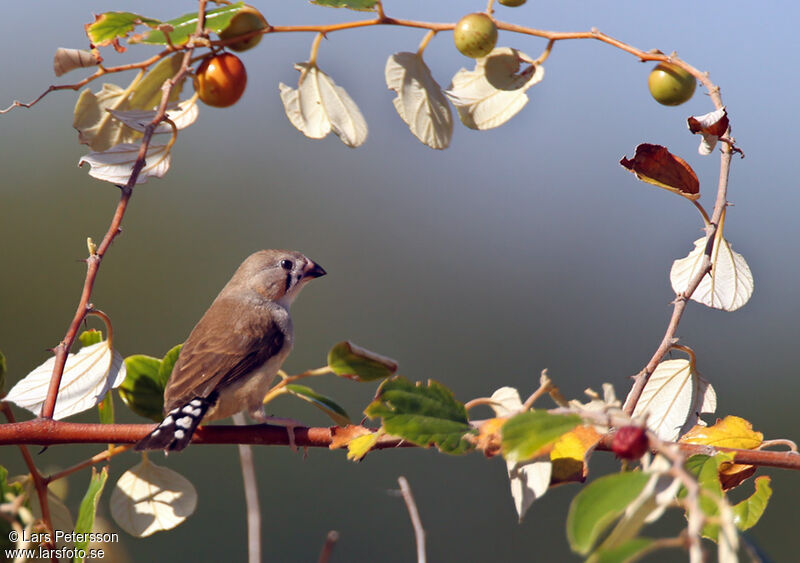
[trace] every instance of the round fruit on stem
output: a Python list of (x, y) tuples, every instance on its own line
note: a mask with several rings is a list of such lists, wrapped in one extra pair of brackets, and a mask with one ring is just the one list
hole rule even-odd
[[(219, 33), (220, 39), (225, 40), (230, 39), (269, 27), (264, 16), (255, 8), (249, 5), (246, 5), (235, 14), (226, 28)], [(239, 52), (245, 51), (255, 47), (261, 40), (264, 34), (259, 34), (247, 39), (226, 45), (232, 50)]]
[(494, 48), (497, 42), (498, 32), (496, 25), (489, 15), (479, 12), (466, 15), (456, 24), (454, 31), (454, 41), (457, 48), (463, 55), (473, 58), (480, 58), (489, 54)]
[(691, 99), (696, 87), (696, 80), (694, 76), (684, 69), (672, 63), (661, 62), (651, 72), (648, 79), (649, 90), (654, 99), (663, 105), (674, 106), (682, 104)]
[(644, 428), (636, 426), (625, 426), (618, 429), (614, 435), (612, 442), (612, 450), (620, 459), (633, 460), (641, 458), (649, 449), (649, 440)]
[(512, 7), (517, 7), (522, 5), (525, 4), (526, 0), (498, 0), (500, 4), (505, 6)]
[(208, 57), (202, 61), (195, 74), (194, 87), (201, 101), (210, 106), (217, 107), (228, 107), (237, 102), (244, 92), (247, 81), (246, 69), (240, 59), (231, 53), (222, 53), (218, 55)]

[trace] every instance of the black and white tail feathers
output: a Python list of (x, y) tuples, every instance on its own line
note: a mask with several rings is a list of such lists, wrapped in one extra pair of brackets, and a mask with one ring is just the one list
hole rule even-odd
[(208, 397), (196, 397), (181, 407), (177, 407), (169, 411), (158, 427), (135, 445), (135, 450), (163, 449), (169, 451), (179, 451), (185, 448), (190, 442), (195, 430), (208, 410), (215, 404), (218, 397), (218, 393), (213, 393)]

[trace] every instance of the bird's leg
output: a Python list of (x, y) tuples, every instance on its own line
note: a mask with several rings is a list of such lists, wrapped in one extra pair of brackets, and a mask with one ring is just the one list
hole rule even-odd
[(286, 427), (289, 440), (289, 445), (293, 452), (297, 453), (298, 449), (295, 442), (295, 437), (294, 428), (304, 426), (304, 424), (293, 419), (288, 418), (284, 418), (267, 415), (264, 409), (264, 404), (248, 412), (248, 414), (253, 420), (259, 423), (273, 424), (274, 425)]

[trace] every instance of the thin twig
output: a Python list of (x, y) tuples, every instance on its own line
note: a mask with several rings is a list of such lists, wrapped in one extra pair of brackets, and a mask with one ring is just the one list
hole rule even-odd
[(701, 487), (697, 481), (685, 468), (686, 454), (682, 452), (672, 444), (663, 442), (655, 436), (652, 432), (648, 432), (648, 439), (652, 448), (672, 462), (671, 474), (680, 481), (688, 492), (683, 500), (687, 508), (687, 527), (690, 561), (694, 563), (703, 562), (703, 550), (701, 540), (701, 535), (706, 519), (705, 514), (700, 506), (699, 500), (701, 492)]
[[(248, 544), (248, 563), (261, 563), (261, 516), (258, 493), (257, 478), (253, 458), (252, 446), (244, 444), (238, 444), (246, 504)], [(246, 425), (245, 415), (241, 412), (233, 415), (233, 423), (240, 426)]]
[[(188, 72), (194, 47), (191, 38), (188, 47), (185, 51), (180, 69), (173, 77), (164, 83), (161, 101), (155, 116), (150, 124), (146, 127), (136, 160), (133, 165), (127, 185), (121, 187), (122, 194), (108, 230), (98, 249), (87, 258), (87, 272), (78, 306), (64, 338), (54, 349), (55, 361), (50, 383), (41, 413), (41, 418), (52, 418), (64, 369), (69, 351), (76, 337), (81, 324), (89, 309), (89, 304), (94, 284), (102, 259), (113, 241), (121, 231), (120, 227), (129, 201), (141, 171), (145, 165), (146, 153), (155, 129), (165, 116), (170, 95), (175, 86), (182, 81)], [(206, 0), (199, 0), (198, 14), (197, 35), (202, 32), (202, 24), (204, 20)]]
[(398, 481), (400, 486), (400, 490), (408, 510), (414, 531), (417, 550), (417, 559), (418, 563), (426, 563), (425, 533), (414, 498), (407, 480), (404, 476), (399, 476)]
[(695, 275), (690, 281), (685, 291), (675, 297), (673, 312), (664, 335), (660, 344), (644, 369), (634, 377), (634, 383), (624, 405), (624, 410), (629, 416), (633, 413), (647, 382), (662, 358), (675, 343), (675, 337), (680, 321), (691, 296), (712, 268), (711, 260), (717, 229), (727, 204), (727, 189), (732, 153), (729, 146), (724, 145), (722, 150), (721, 163), (716, 202), (711, 220), (706, 226), (706, 246), (700, 267)]
[[(66, 90), (76, 90), (104, 75), (136, 69), (143, 69), (178, 51), (191, 50), (199, 46), (214, 48), (224, 47), (256, 36), (274, 33), (309, 32), (325, 34), (335, 32), (379, 25), (388, 25), (424, 29), (436, 32), (453, 30), (456, 23), (440, 23), (398, 19), (386, 17), (379, 2), (376, 18), (335, 24), (317, 25), (307, 25), (269, 26), (237, 37), (212, 41), (198, 36), (197, 43), (188, 42), (182, 45), (171, 45), (159, 53), (143, 61), (111, 67), (99, 67), (96, 72), (74, 84), (52, 85), (31, 102), (22, 102), (15, 100), (8, 108), (0, 110), (0, 114), (6, 113), (17, 107), (30, 108), (53, 91)], [(676, 57), (669, 56), (657, 51), (646, 52), (593, 29), (587, 32), (556, 32), (537, 29), (504, 22), (496, 21), (498, 29), (549, 39), (547, 52), (556, 41), (583, 39), (593, 39), (606, 43), (638, 57), (641, 61), (670, 62), (683, 68), (699, 79), (707, 89), (717, 109), (722, 106), (718, 87), (711, 82), (707, 75)], [(729, 142), (728, 135), (721, 139)], [(204, 19), (199, 17), (198, 24)], [(741, 152), (738, 148), (734, 148), (737, 152)]]
[(333, 549), (338, 541), (339, 537), (338, 531), (332, 530), (326, 535), (326, 539), (320, 554), (318, 561), (318, 563), (329, 563), (330, 557), (332, 553)]
[[(28, 448), (20, 443), (19, 448), (32, 479), (36, 490), (42, 515), (42, 520), (49, 539), (45, 544), (50, 551), (52, 563), (58, 563), (58, 559), (54, 556), (55, 544), (52, 540), (55, 536), (51, 518), (47, 490), (48, 492), (47, 483), (37, 468)], [(10, 424), (17, 423), (8, 403), (3, 402), (0, 407), (4, 415)]]
[(119, 454), (132, 449), (133, 445), (112, 446), (108, 449), (101, 452), (92, 457), (66, 469), (45, 477), (45, 482), (48, 483), (55, 481), (88, 467), (107, 460)]

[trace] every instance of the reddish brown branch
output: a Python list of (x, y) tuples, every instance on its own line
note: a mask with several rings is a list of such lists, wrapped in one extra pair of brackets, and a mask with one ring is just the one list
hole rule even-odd
[[(97, 443), (132, 444), (140, 440), (153, 430), (154, 424), (93, 424), (64, 422), (41, 418), (25, 422), (0, 425), (0, 445), (19, 445), (26, 444), (47, 445), (81, 443)], [(225, 425), (201, 426), (195, 434), (192, 444), (241, 444), (290, 446), (290, 438), (286, 427), (263, 424), (254, 424), (245, 426), (231, 426)], [(789, 452), (724, 448), (690, 444), (677, 444), (681, 450), (691, 455), (696, 454), (712, 455), (717, 452), (734, 452), (736, 463), (800, 470), (800, 454)], [(294, 443), (301, 447), (329, 447), (339, 427), (294, 427)], [(380, 437), (373, 449), (378, 450), (401, 447), (417, 447), (412, 444), (396, 437), (385, 435)], [(610, 452), (613, 437), (609, 435), (603, 438), (596, 449)]]

